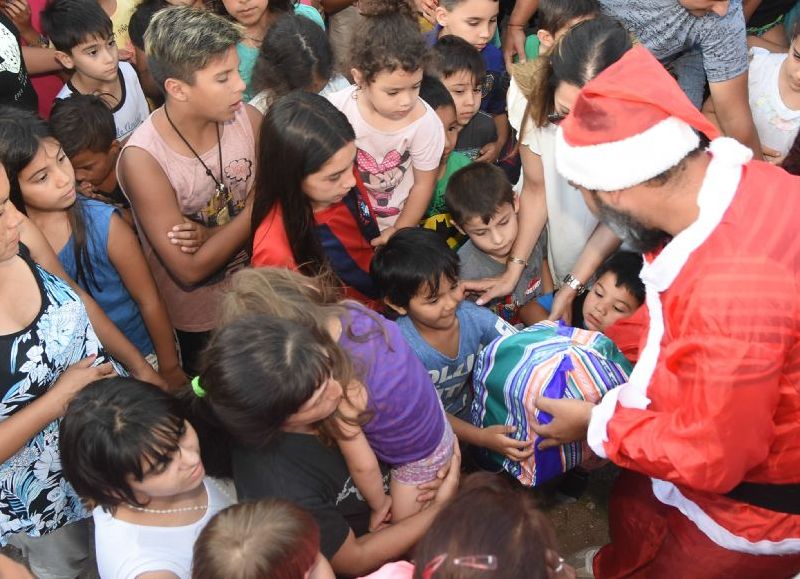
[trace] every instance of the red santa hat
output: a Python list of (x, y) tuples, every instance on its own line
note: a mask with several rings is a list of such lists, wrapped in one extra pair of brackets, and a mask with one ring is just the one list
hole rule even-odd
[(608, 191), (623, 189), (645, 182), (676, 165), (699, 144), (699, 138), (693, 129), (697, 129), (711, 139), (719, 136), (718, 130), (694, 107), (673, 78), (645, 47), (637, 46), (583, 87), (570, 113), (558, 127), (555, 152), (557, 170), (569, 181), (589, 189)]

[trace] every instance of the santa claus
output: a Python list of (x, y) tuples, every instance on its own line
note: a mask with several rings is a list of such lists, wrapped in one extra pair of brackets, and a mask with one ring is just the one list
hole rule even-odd
[[(752, 160), (750, 150), (732, 139), (723, 137), (690, 103), (667, 72), (645, 48), (638, 47), (584, 86), (570, 114), (559, 127), (556, 147), (557, 169), (580, 189), (591, 211), (647, 256), (641, 276), (646, 286), (649, 324), (638, 363), (626, 385), (609, 392), (597, 406), (573, 400), (539, 399), (538, 406), (555, 417), (550, 424), (536, 426), (543, 448), (586, 437), (593, 451), (624, 468), (611, 497), (609, 516), (611, 543), (600, 550), (593, 562), (595, 577), (766, 578), (790, 577), (800, 571), (800, 219), (800, 180), (773, 166)], [(703, 148), (697, 130), (710, 139), (709, 148)]]

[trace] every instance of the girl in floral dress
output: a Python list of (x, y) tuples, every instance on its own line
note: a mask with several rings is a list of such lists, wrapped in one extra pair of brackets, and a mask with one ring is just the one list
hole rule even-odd
[[(9, 200), (9, 183), (4, 169), (0, 165), (0, 547), (10, 543), (21, 549), (36, 577), (76, 577), (91, 559), (87, 523), (78, 523), (88, 516), (78, 497), (63, 477), (60, 460), (58, 426), (68, 400), (85, 384), (115, 372), (93, 329), (82, 301), (69, 285), (35, 263), (28, 248), (19, 240), (34, 236), (31, 229)], [(40, 235), (34, 239), (39, 245)]]

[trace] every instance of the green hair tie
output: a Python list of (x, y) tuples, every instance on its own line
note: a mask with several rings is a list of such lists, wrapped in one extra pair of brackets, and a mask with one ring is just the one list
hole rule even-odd
[(195, 394), (198, 398), (204, 398), (206, 395), (206, 391), (201, 387), (200, 382), (200, 376), (196, 376), (191, 380), (192, 389)]

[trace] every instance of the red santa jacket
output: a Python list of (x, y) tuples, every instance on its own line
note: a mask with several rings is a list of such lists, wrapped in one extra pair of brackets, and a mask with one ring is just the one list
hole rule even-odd
[(766, 483), (800, 483), (800, 179), (762, 162), (748, 162), (749, 151), (731, 139), (718, 139), (711, 144), (712, 159), (698, 198), (698, 220), (679, 234), (642, 269), (650, 322), (640, 358), (628, 384), (609, 393), (593, 411), (588, 440), (595, 452), (626, 468), (651, 476), (655, 496), (663, 503), (675, 506), (721, 547), (754, 554), (800, 553), (800, 516), (780, 513), (732, 500), (723, 495), (744, 481)]

